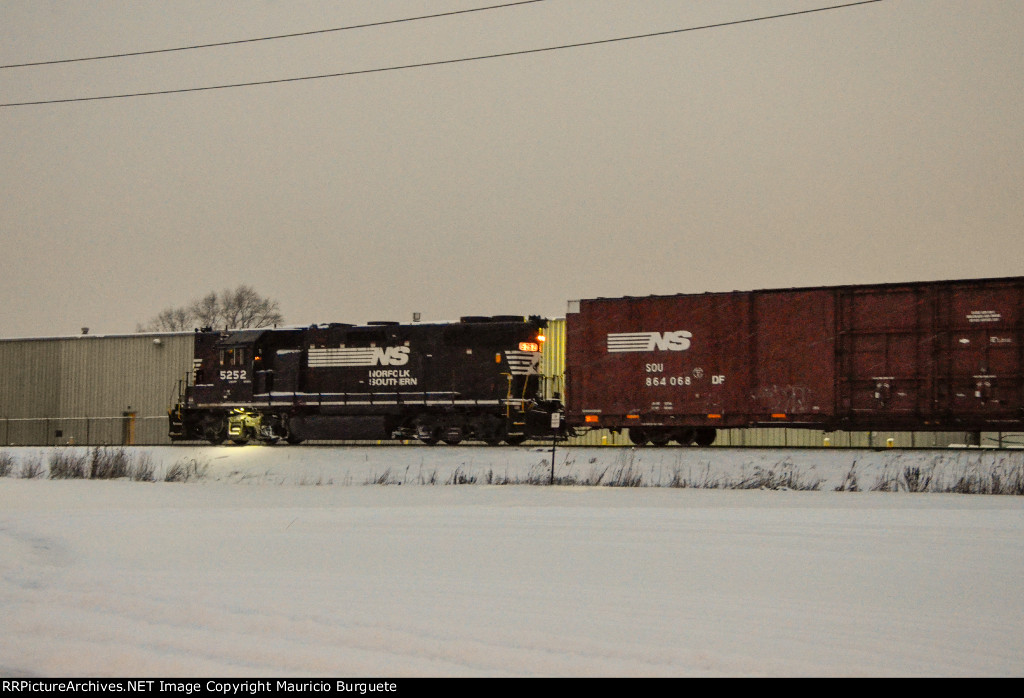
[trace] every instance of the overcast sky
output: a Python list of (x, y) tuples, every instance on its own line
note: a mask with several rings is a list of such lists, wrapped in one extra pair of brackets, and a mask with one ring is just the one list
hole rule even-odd
[[(0, 108), (0, 260), (0, 337), (129, 332), (165, 307), (244, 282), (278, 301), (289, 323), (425, 319), (516, 313), (562, 316), (569, 298), (1020, 275), (1024, 270), (1024, 7), (1020, 0), (885, 0), (858, 7), (581, 48), (361, 75), (181, 94)], [(826, 6), (840, 0), (548, 0), (509, 8), (304, 37), (118, 59), (0, 69), (0, 101), (6, 104), (262, 81), (462, 58), (679, 29)], [(333, 28), (497, 4), (508, 0), (243, 1), (0, 0), (0, 65), (166, 48)]]

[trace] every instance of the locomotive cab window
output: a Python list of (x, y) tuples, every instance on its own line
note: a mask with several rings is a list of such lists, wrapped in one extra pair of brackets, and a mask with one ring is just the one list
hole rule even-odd
[(248, 359), (248, 347), (237, 347), (235, 348), (224, 348), (220, 350), (220, 366), (245, 366)]

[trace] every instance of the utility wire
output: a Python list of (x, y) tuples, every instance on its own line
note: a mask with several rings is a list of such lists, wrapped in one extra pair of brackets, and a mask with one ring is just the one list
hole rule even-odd
[(292, 33), (263, 37), (159, 49), (95, 56), (0, 65), (0, 70), (5, 69), (61, 64), (167, 53), (234, 45), (308, 36), (388, 25), (485, 11), (541, 2), (546, 0), (519, 0), (519, 1), (468, 9), (391, 20), (387, 20), (341, 27)]
[(379, 73), (492, 59), (585, 47), (699, 31), (822, 12), (876, 3), (884, 0), (859, 0), (861, 1), (785, 13), (650, 33), (546, 47), (467, 57), (315, 75), (209, 86), (88, 97), (9, 103), (0, 103), (0, 108), (119, 99), (217, 90), (305, 81)]

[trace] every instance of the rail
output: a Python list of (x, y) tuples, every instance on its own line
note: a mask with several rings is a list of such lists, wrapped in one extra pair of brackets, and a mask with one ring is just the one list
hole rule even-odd
[[(42, 417), (28, 418), (0, 417), (0, 446), (46, 446), (69, 445), (95, 446), (138, 445), (170, 445), (168, 415), (142, 416), (128, 415), (103, 417)], [(941, 448), (968, 444), (966, 432), (824, 431), (798, 428), (753, 428), (720, 429), (714, 447), (857, 448)], [(564, 442), (568, 446), (631, 446), (627, 432), (613, 433), (606, 430), (595, 429)], [(981, 432), (980, 447), (1019, 448), (1024, 446), (1024, 432)]]

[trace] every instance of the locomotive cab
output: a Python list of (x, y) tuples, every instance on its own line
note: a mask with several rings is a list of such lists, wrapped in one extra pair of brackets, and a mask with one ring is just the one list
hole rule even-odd
[(282, 432), (281, 421), (276, 415), (255, 408), (259, 400), (268, 400), (271, 392), (281, 387), (294, 391), (295, 370), (279, 371), (276, 366), (278, 356), (296, 345), (297, 330), (278, 330), (262, 329), (227, 332), (197, 332), (192, 377), (171, 413), (170, 437), (175, 440), (204, 439), (216, 444), (228, 439), (240, 444), (254, 438), (273, 443), (286, 434)]
[(222, 400), (226, 402), (250, 402), (253, 395), (253, 368), (255, 353), (252, 341), (230, 335), (217, 350), (217, 367), (213, 382), (218, 386)]

